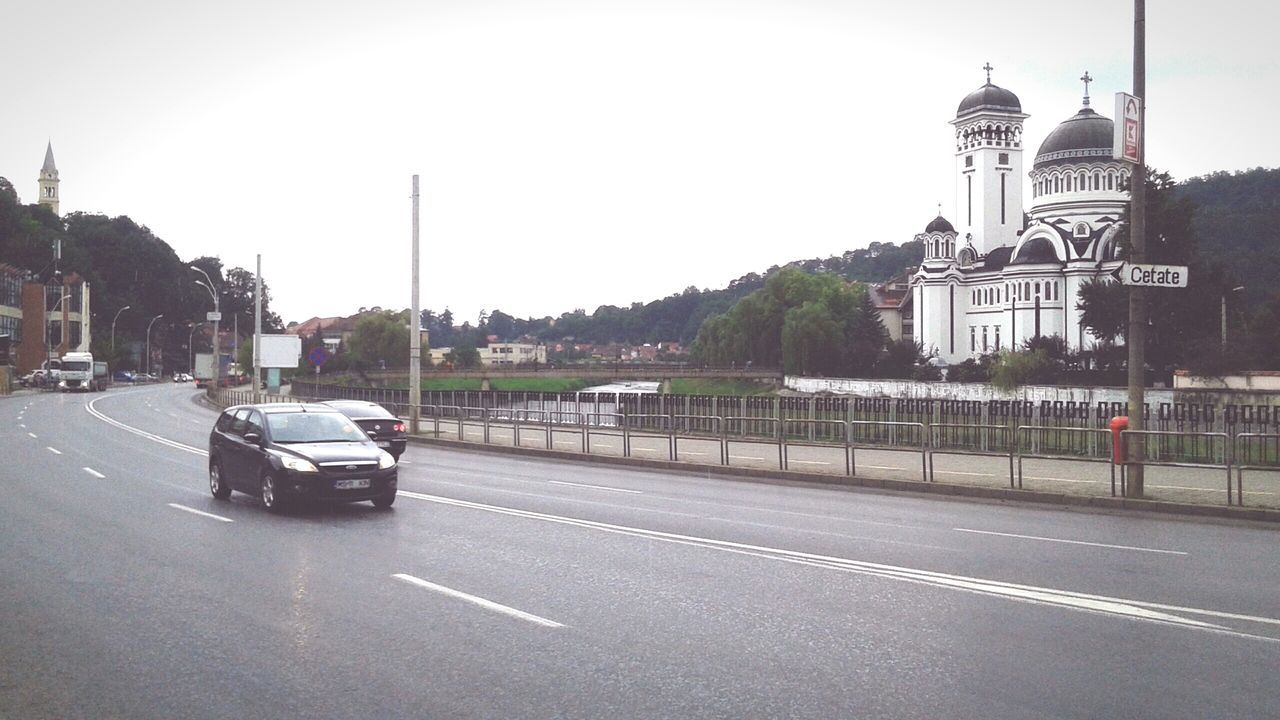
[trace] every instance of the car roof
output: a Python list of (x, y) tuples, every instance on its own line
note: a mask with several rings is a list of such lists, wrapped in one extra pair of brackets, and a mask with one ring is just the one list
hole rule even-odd
[(371, 413), (368, 417), (387, 418), (396, 418), (393, 414), (383, 406), (379, 404), (367, 401), (351, 400), (335, 400), (331, 401), (324, 401), (323, 404), (345, 412), (349, 411), (353, 412), (364, 411)]
[(297, 413), (301, 412), (324, 413), (340, 412), (334, 408), (325, 405), (314, 403), (266, 403), (264, 404), (247, 404), (230, 407), (225, 411), (236, 411), (242, 409), (255, 409), (267, 414)]

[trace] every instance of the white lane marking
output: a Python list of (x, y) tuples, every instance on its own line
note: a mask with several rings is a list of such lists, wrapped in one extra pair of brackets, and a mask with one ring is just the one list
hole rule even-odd
[(745, 456), (730, 456), (730, 459), (754, 460), (755, 461), (763, 461), (766, 459), (761, 457)]
[(476, 596), (456, 590), (410, 575), (402, 573), (395, 573), (392, 577), (407, 583), (480, 606), (486, 609), (530, 622), (546, 627), (559, 628), (564, 626), (560, 623)]
[(29, 432), (28, 431), (28, 436), (34, 439), (38, 437), (35, 433)]
[(26, 425), (20, 423), (20, 428), (25, 429), (26, 427)]
[(89, 474), (97, 478), (102, 479), (106, 476), (89, 467), (84, 467), (83, 470)]
[(95, 408), (96, 402), (104, 398), (97, 398), (86, 403), (85, 408), (93, 416), (107, 423), (131, 433), (154, 441), (167, 446), (202, 456), (208, 456), (207, 451), (177, 442), (133, 427), (113, 419), (104, 414)]
[(899, 471), (904, 470), (904, 468), (895, 466), (863, 465), (860, 465), (859, 467), (871, 469), (888, 470), (895, 470)]
[(554, 445), (574, 446), (578, 446), (579, 443), (571, 441), (555, 441)]
[[(1146, 487), (1161, 489), (1190, 490), (1194, 491), (1215, 492), (1221, 492), (1221, 488), (1183, 486), (1169, 485), (1163, 485), (1147, 484)], [(1245, 491), (1246, 494), (1263, 494), (1270, 495), (1275, 493), (1259, 491)]]
[(680, 451), (680, 455), (701, 456), (705, 456), (709, 453), (689, 451)]
[(1091, 612), (1244, 638), (1280, 643), (1280, 638), (1258, 635), (1171, 614), (1175, 612), (1280, 626), (1280, 619), (1104, 596), (962, 576), (904, 567), (677, 534), (547, 514), (401, 490), (401, 496), (442, 504), (578, 527), (627, 536), (656, 540), (756, 557), (891, 579), (1072, 610)]
[(608, 448), (612, 449), (614, 446), (610, 444), (594, 443), (593, 442), (592, 447)]
[(961, 471), (937, 470), (936, 473), (941, 474), (947, 474), (969, 476), (994, 477), (991, 473), (984, 473)]
[(788, 460), (788, 464), (799, 464), (822, 465), (830, 465), (830, 462), (820, 461), (793, 460)]
[(1075, 479), (1048, 477), (1044, 477), (1025, 475), (1025, 479), (1057, 482), (1076, 483), (1095, 484), (1105, 482), (1101, 480)]
[(563, 481), (549, 480), (548, 482), (552, 484), (562, 485), (587, 488), (615, 492), (633, 494), (644, 494), (640, 491), (587, 484)]
[(1049, 542), (1054, 542), (1108, 548), (1186, 556), (1188, 552), (1162, 549), (1140, 547), (1055, 538), (1009, 533), (963, 528), (951, 528), (955, 531), (969, 533), (1007, 537)]
[(48, 446), (45, 448), (50, 451), (52, 453), (56, 455), (59, 455), (64, 454), (63, 453), (55, 448)]
[(655, 453), (660, 451), (656, 449), (646, 448), (632, 448), (632, 452), (638, 452)]
[(176, 503), (168, 503), (168, 506), (176, 509), (228, 523), (234, 522), (232, 519), (206, 512)]
[(413, 464), (412, 461), (402, 460), (397, 461), (397, 463), (401, 465), (409, 465)]

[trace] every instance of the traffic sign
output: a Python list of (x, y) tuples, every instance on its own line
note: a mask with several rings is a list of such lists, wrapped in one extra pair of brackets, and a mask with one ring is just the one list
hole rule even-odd
[(207, 314), (207, 321), (212, 322), (221, 321), (221, 313), (218, 311), (208, 311)]
[(1116, 95), (1116, 120), (1114, 124), (1113, 147), (1113, 158), (1136, 164), (1142, 162), (1141, 154), (1142, 116), (1140, 98), (1119, 91)]
[(1163, 288), (1184, 288), (1188, 286), (1188, 266), (1136, 264), (1126, 262), (1110, 274), (1124, 285)]
[(308, 360), (318, 368), (321, 365), (328, 359), (329, 355), (325, 348), (319, 346), (312, 349), (308, 354)]

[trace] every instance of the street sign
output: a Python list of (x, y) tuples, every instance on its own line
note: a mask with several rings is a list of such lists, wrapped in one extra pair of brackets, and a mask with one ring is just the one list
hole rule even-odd
[(1125, 285), (1162, 288), (1184, 288), (1188, 286), (1188, 266), (1138, 264), (1126, 263), (1112, 271), (1111, 276)]
[(1125, 93), (1116, 93), (1116, 120), (1114, 124), (1113, 147), (1113, 158), (1137, 164), (1142, 161), (1140, 140), (1143, 132), (1140, 102), (1139, 98)]
[(308, 360), (318, 368), (328, 359), (329, 354), (324, 347), (314, 347), (308, 354)]
[(208, 311), (207, 314), (207, 321), (210, 322), (221, 321), (221, 313), (217, 311)]

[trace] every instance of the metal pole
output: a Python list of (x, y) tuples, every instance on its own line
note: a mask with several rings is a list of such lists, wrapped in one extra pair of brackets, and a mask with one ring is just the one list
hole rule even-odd
[(412, 229), (411, 276), (410, 361), (409, 396), (411, 433), (415, 434), (419, 433), (421, 391), (421, 343), (419, 292), (419, 176), (415, 174), (412, 178)]
[(163, 317), (163, 313), (152, 318), (147, 327), (145, 349), (146, 347), (146, 354), (145, 361), (146, 373), (150, 375), (150, 347), (149, 340), (151, 329), (155, 321)]
[[(1128, 376), (1129, 429), (1135, 431), (1129, 456), (1128, 485), (1132, 497), (1142, 497), (1144, 493), (1144, 478), (1141, 460), (1144, 456), (1143, 441), (1145, 389), (1145, 342), (1147, 318), (1145, 289), (1133, 285), (1129, 293)], [(1145, 138), (1146, 130), (1145, 105), (1145, 0), (1134, 0), (1134, 48), (1133, 89), (1138, 102), (1141, 131), (1138, 138), (1139, 162), (1133, 165), (1131, 173), (1130, 262), (1137, 264), (1146, 262), (1145, 243)]]
[(116, 322), (122, 312), (131, 308), (131, 306), (127, 305), (118, 310), (113, 319), (111, 327), (111, 340), (110, 345), (112, 353), (114, 355), (115, 347), (114, 339), (115, 333)]
[(262, 293), (261, 270), (261, 255), (257, 253), (256, 260), (255, 291), (255, 325), (253, 351), (253, 401), (256, 405), (260, 400), (259, 387), (261, 375), (260, 356), (262, 329)]
[(1227, 301), (1226, 294), (1223, 294), (1221, 300), (1221, 344), (1224, 351), (1225, 351), (1227, 343)]
[(213, 337), (212, 350), (213, 357), (212, 386), (215, 393), (219, 387), (220, 371), (220, 304), (218, 295), (207, 272), (195, 265), (188, 266), (204, 276), (206, 283), (196, 283), (203, 285), (209, 292), (214, 305)]

